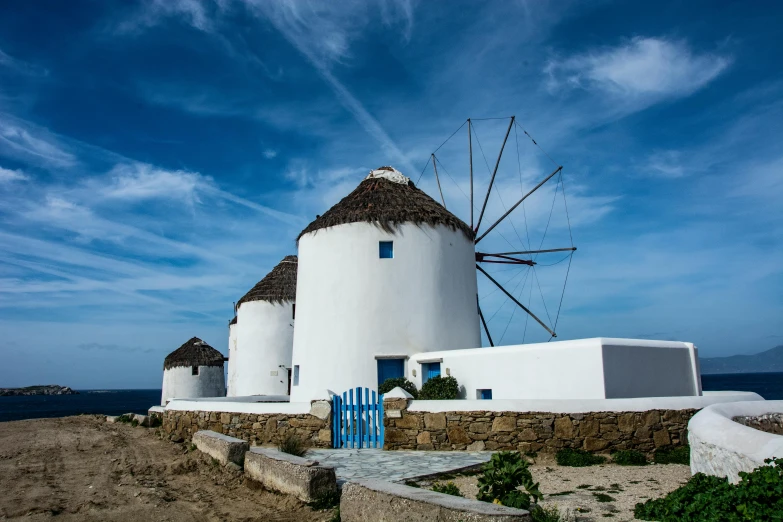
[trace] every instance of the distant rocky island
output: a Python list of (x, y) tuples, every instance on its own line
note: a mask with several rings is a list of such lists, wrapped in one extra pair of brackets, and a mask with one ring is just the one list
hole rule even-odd
[(717, 374), (752, 373), (783, 372), (783, 345), (781, 345), (757, 354), (749, 355), (739, 355), (724, 357), (704, 358), (700, 358), (700, 369), (702, 374)]
[(20, 388), (0, 388), (0, 397), (7, 396), (23, 396), (46, 395), (70, 395), (77, 394), (80, 393), (66, 386), (52, 385), (39, 385)]

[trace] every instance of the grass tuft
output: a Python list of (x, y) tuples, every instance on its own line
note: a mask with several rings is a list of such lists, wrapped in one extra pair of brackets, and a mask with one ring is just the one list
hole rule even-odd
[(280, 443), (278, 446), (279, 451), (299, 457), (305, 457), (308, 452), (308, 445), (301, 439), (294, 435), (287, 435)]
[(567, 448), (559, 450), (556, 454), (556, 463), (561, 466), (578, 467), (584, 467), (598, 464), (602, 464), (606, 462), (606, 458), (602, 456), (593, 454), (583, 450)]

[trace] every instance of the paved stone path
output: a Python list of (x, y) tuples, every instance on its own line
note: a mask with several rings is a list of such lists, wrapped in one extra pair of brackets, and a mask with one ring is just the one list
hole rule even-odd
[(389, 481), (398, 481), (424, 475), (449, 471), (489, 461), (492, 452), (424, 451), (385, 451), (378, 449), (312, 449), (307, 453), (307, 458), (335, 468), (338, 482), (358, 478), (371, 478)]

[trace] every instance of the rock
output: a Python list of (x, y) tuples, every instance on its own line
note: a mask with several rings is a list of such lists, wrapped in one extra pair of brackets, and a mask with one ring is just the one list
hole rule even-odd
[(429, 444), (433, 441), (431, 441), (431, 436), (430, 432), (426, 431), (422, 431), (424, 432), (420, 432), (417, 436), (417, 444), (421, 445), (425, 444)]
[(599, 451), (604, 449), (608, 447), (610, 441), (591, 437), (589, 437), (584, 440), (583, 449), (587, 451)]
[(465, 430), (459, 426), (456, 426), (447, 428), (447, 433), (448, 439), (451, 444), (470, 444), (472, 441)]
[(618, 421), (618, 427), (619, 431), (626, 433), (630, 433), (634, 431), (635, 421), (635, 413), (626, 413), (619, 416)]
[(446, 429), (446, 417), (444, 413), (425, 413), (424, 416), (424, 420), (425, 428), (430, 430)]
[(106, 416), (106, 422), (109, 423), (116, 423), (118, 418), (118, 416)]
[(487, 433), (489, 430), (490, 426), (488, 422), (477, 422), (469, 425), (468, 431), (472, 433), (482, 433), (480, 434)]
[(469, 451), (484, 451), (485, 447), (485, 443), (482, 441), (477, 441), (467, 446), (466, 450)]
[(594, 419), (585, 419), (580, 422), (579, 429), (579, 433), (581, 437), (594, 437), (598, 435), (599, 431), (599, 422)]
[(183, 437), (182, 437), (181, 433), (177, 432), (175, 432), (170, 435), (170, 440), (175, 443), (180, 443), (184, 441)]
[(328, 419), (332, 412), (331, 403), (326, 401), (313, 401), (311, 404), (310, 415), (322, 420)]
[(644, 413), (642, 418), (644, 426), (651, 427), (659, 423), (660, 421), (660, 413), (656, 410), (652, 410)]
[(516, 430), (516, 422), (515, 418), (511, 417), (496, 417), (493, 421), (491, 431), (494, 432), (510, 432)]
[(416, 415), (404, 415), (403, 417), (395, 421), (395, 427), (403, 429), (419, 429), (419, 417)]
[(574, 434), (574, 430), (572, 422), (569, 417), (562, 417), (554, 420), (554, 436), (561, 439), (571, 439)]
[(653, 440), (656, 448), (666, 446), (670, 446), (671, 442), (668, 431), (664, 429), (665, 430), (658, 430), (653, 433)]
[(526, 428), (521, 432), (519, 436), (519, 440), (524, 441), (534, 441), (538, 439), (538, 436), (535, 431), (531, 428)]

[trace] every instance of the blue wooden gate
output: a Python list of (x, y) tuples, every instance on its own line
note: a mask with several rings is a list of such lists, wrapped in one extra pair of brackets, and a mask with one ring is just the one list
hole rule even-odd
[(358, 387), (333, 397), (332, 439), (334, 448), (382, 448), (384, 439), (383, 415), (383, 396), (370, 389)]

